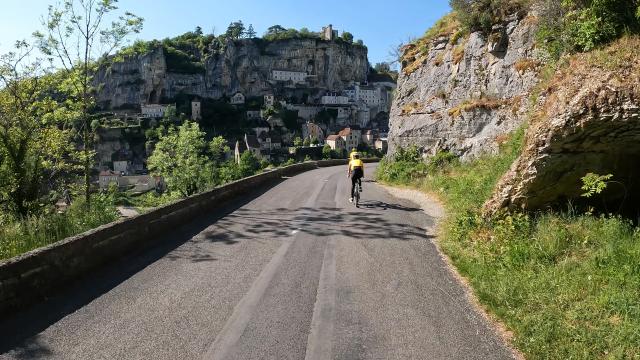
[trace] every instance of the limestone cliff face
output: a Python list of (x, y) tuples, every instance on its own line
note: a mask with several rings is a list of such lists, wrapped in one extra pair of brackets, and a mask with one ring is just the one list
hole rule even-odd
[(590, 205), (601, 207), (606, 199), (609, 212), (626, 206), (636, 207), (640, 199), (637, 182), (640, 172), (637, 155), (640, 151), (640, 60), (636, 50), (640, 44), (640, 38), (624, 39), (599, 53), (579, 55), (573, 58), (567, 67), (558, 71), (544, 91), (544, 98), (532, 119), (527, 130), (523, 152), (499, 183), (492, 198), (485, 205), (485, 213), (492, 214), (503, 208), (534, 210), (556, 205), (565, 205), (567, 200), (584, 201), (581, 178), (590, 173), (614, 175), (605, 192)]
[[(95, 78), (100, 87), (98, 101), (102, 108), (109, 109), (137, 106), (142, 103), (154, 103), (173, 98), (180, 93), (215, 99), (241, 92), (249, 97), (275, 93), (286, 96), (306, 91), (312, 96), (326, 90), (333, 91), (340, 91), (352, 82), (365, 82), (368, 71), (367, 47), (313, 39), (293, 39), (268, 42), (260, 39), (248, 39), (227, 42), (224, 47), (206, 59), (203, 71), (187, 74), (175, 72), (167, 66), (167, 58), (162, 47), (158, 47), (149, 53), (137, 56), (132, 56), (99, 71)], [(282, 70), (300, 72), (305, 72), (309, 75), (306, 84), (279, 83), (272, 80), (272, 70)]]
[(390, 118), (389, 151), (391, 155), (399, 148), (417, 144), (427, 156), (441, 150), (448, 150), (466, 159), (484, 152), (494, 152), (505, 135), (519, 126), (524, 120), (523, 112), (526, 96), (537, 81), (536, 68), (538, 64), (534, 59), (534, 40), (536, 25), (534, 16), (515, 15), (493, 28), (493, 33), (487, 36), (479, 32), (473, 33), (464, 38), (457, 39), (453, 36), (441, 36), (432, 41), (428, 52), (417, 59), (408, 59), (413, 65), (404, 64)]

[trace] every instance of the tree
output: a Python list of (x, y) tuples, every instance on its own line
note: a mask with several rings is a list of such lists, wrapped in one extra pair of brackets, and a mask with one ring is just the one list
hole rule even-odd
[(245, 27), (242, 21), (240, 20), (236, 22), (232, 22), (227, 29), (226, 33), (226, 37), (228, 38), (235, 39), (240, 39), (245, 33)]
[(358, 39), (356, 42), (356, 44), (360, 46), (364, 46), (364, 43), (362, 39)]
[(270, 27), (267, 29), (267, 34), (273, 34), (275, 35), (286, 32), (286, 28), (283, 27), (279, 25), (275, 25)]
[(342, 35), (342, 39), (348, 43), (353, 43), (354, 38), (352, 34), (349, 32), (344, 31)]
[(211, 169), (211, 163), (205, 155), (207, 148), (204, 132), (200, 131), (199, 124), (187, 121), (177, 129), (170, 129), (167, 135), (161, 137), (148, 161), (149, 169), (155, 174), (164, 177), (170, 190), (178, 191), (184, 198), (204, 190), (211, 180), (210, 174), (207, 173), (207, 169)]
[(21, 216), (28, 215), (41, 207), (41, 197), (64, 181), (63, 175), (75, 171), (73, 160), (76, 154), (71, 137), (73, 132), (65, 126), (68, 118), (77, 115), (53, 99), (52, 94), (61, 95), (60, 88), (64, 82), (64, 78), (50, 74), (40, 59), (30, 59), (33, 47), (23, 41), (16, 43), (16, 51), (0, 56), (0, 205), (3, 211)]
[(310, 140), (308, 137), (304, 139), (303, 144), (304, 147), (309, 147), (311, 143), (310, 144)]
[(311, 140), (311, 145), (314, 145), (315, 146), (319, 144), (319, 141), (317, 137), (313, 137)]
[(374, 70), (378, 73), (388, 73), (391, 71), (391, 67), (389, 63), (385, 62), (375, 63)]
[(251, 151), (246, 151), (241, 155), (239, 165), (240, 173), (242, 178), (254, 175), (260, 168), (260, 162), (254, 155)]
[(129, 34), (141, 32), (143, 24), (143, 19), (129, 12), (123, 14), (111, 20), (117, 10), (117, 0), (64, 0), (60, 6), (49, 6), (48, 16), (44, 21), (45, 33), (38, 32), (34, 34), (39, 41), (41, 51), (48, 56), (57, 58), (67, 75), (67, 80), (74, 88), (80, 116), (79, 126), (82, 134), (84, 177), (84, 189), (86, 205), (90, 207), (90, 186), (92, 165), (94, 160), (93, 143), (93, 136), (90, 125), (90, 113), (94, 104), (94, 91), (96, 87), (93, 81), (93, 75), (98, 65), (96, 59), (101, 56), (103, 61), (107, 61), (110, 55), (124, 44)]
[(322, 153), (323, 159), (331, 159), (332, 157), (332, 150), (330, 146), (331, 145), (326, 144), (323, 146)]
[(202, 36), (203, 34), (202, 28), (200, 26), (196, 26), (194, 33), (194, 34), (198, 36)]
[(294, 140), (294, 147), (299, 147), (303, 146), (303, 141), (300, 137), (296, 137)]
[(219, 166), (225, 159), (225, 155), (230, 151), (230, 147), (227, 145), (227, 141), (223, 137), (219, 136), (213, 138), (209, 144), (209, 151), (211, 155), (211, 160), (214, 166)]
[(256, 33), (252, 24), (251, 23), (246, 31), (246, 34), (245, 34), (247, 38), (252, 39), (256, 37), (257, 33)]

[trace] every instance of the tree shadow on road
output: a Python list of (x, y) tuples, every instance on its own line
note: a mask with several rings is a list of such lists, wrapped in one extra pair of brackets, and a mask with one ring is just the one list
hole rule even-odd
[(39, 334), (53, 324), (111, 290), (149, 265), (163, 258), (173, 261), (188, 261), (196, 263), (220, 260), (214, 244), (234, 246), (247, 241), (280, 241), (295, 234), (302, 233), (318, 239), (334, 237), (368, 241), (423, 241), (429, 238), (424, 229), (413, 224), (425, 221), (412, 221), (423, 215), (417, 208), (371, 200), (363, 202), (360, 210), (354, 207), (340, 208), (334, 206), (263, 209), (254, 209), (245, 205), (265, 192), (269, 188), (264, 188), (235, 200), (233, 205), (225, 205), (215, 212), (201, 217), (156, 240), (154, 247), (128, 257), (96, 273), (88, 274), (86, 278), (67, 291), (22, 313), (0, 321), (0, 353), (11, 351), (14, 358), (29, 359), (60, 355), (54, 354)]
[[(50, 356), (57, 356), (41, 338), (40, 333), (66, 316), (80, 309), (125, 281), (151, 264), (165, 257), (174, 260), (186, 258), (194, 262), (217, 261), (216, 257), (198, 250), (198, 244), (181, 247), (186, 243), (203, 232), (213, 223), (244, 206), (270, 189), (274, 184), (268, 184), (242, 196), (236, 197), (232, 203), (221, 204), (217, 210), (199, 217), (152, 242), (153, 246), (133, 253), (95, 272), (88, 273), (85, 277), (61, 290), (54, 296), (21, 312), (0, 320), (0, 355), (11, 351), (11, 357), (19, 359), (35, 359)], [(239, 242), (231, 237), (215, 237), (207, 240), (231, 245)]]

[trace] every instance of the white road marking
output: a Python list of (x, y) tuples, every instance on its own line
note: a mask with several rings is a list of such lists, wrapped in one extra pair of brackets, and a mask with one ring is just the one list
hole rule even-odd
[(237, 343), (240, 338), (272, 279), (281, 265), (290, 246), (295, 241), (294, 237), (283, 241), (283, 243), (271, 260), (256, 279), (247, 293), (236, 306), (231, 316), (211, 346), (207, 351), (203, 359), (214, 360), (220, 360), (224, 359), (231, 354), (235, 348)]
[(310, 333), (308, 337), (308, 341), (305, 360), (323, 360), (332, 358), (332, 348), (335, 311), (336, 285), (336, 258), (335, 254), (336, 242), (334, 238), (330, 238), (326, 245), (322, 267), (317, 292), (317, 299), (314, 308)]

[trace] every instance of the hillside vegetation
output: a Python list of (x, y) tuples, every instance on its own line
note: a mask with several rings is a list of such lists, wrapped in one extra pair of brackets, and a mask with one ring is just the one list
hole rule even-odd
[(632, 34), (640, 32), (640, 2), (636, 0), (568, 0), (564, 1), (542, 0), (449, 0), (453, 11), (441, 19), (420, 38), (403, 47), (401, 58), (405, 74), (410, 74), (422, 64), (435, 39), (442, 37), (448, 37), (451, 44), (455, 44), (471, 32), (480, 31), (489, 36), (494, 25), (502, 23), (508, 16), (516, 14), (525, 14), (535, 9), (537, 13), (535, 20), (539, 24), (537, 34), (538, 45), (545, 50), (550, 60), (558, 60), (562, 54), (588, 51), (616, 39), (625, 34)]

